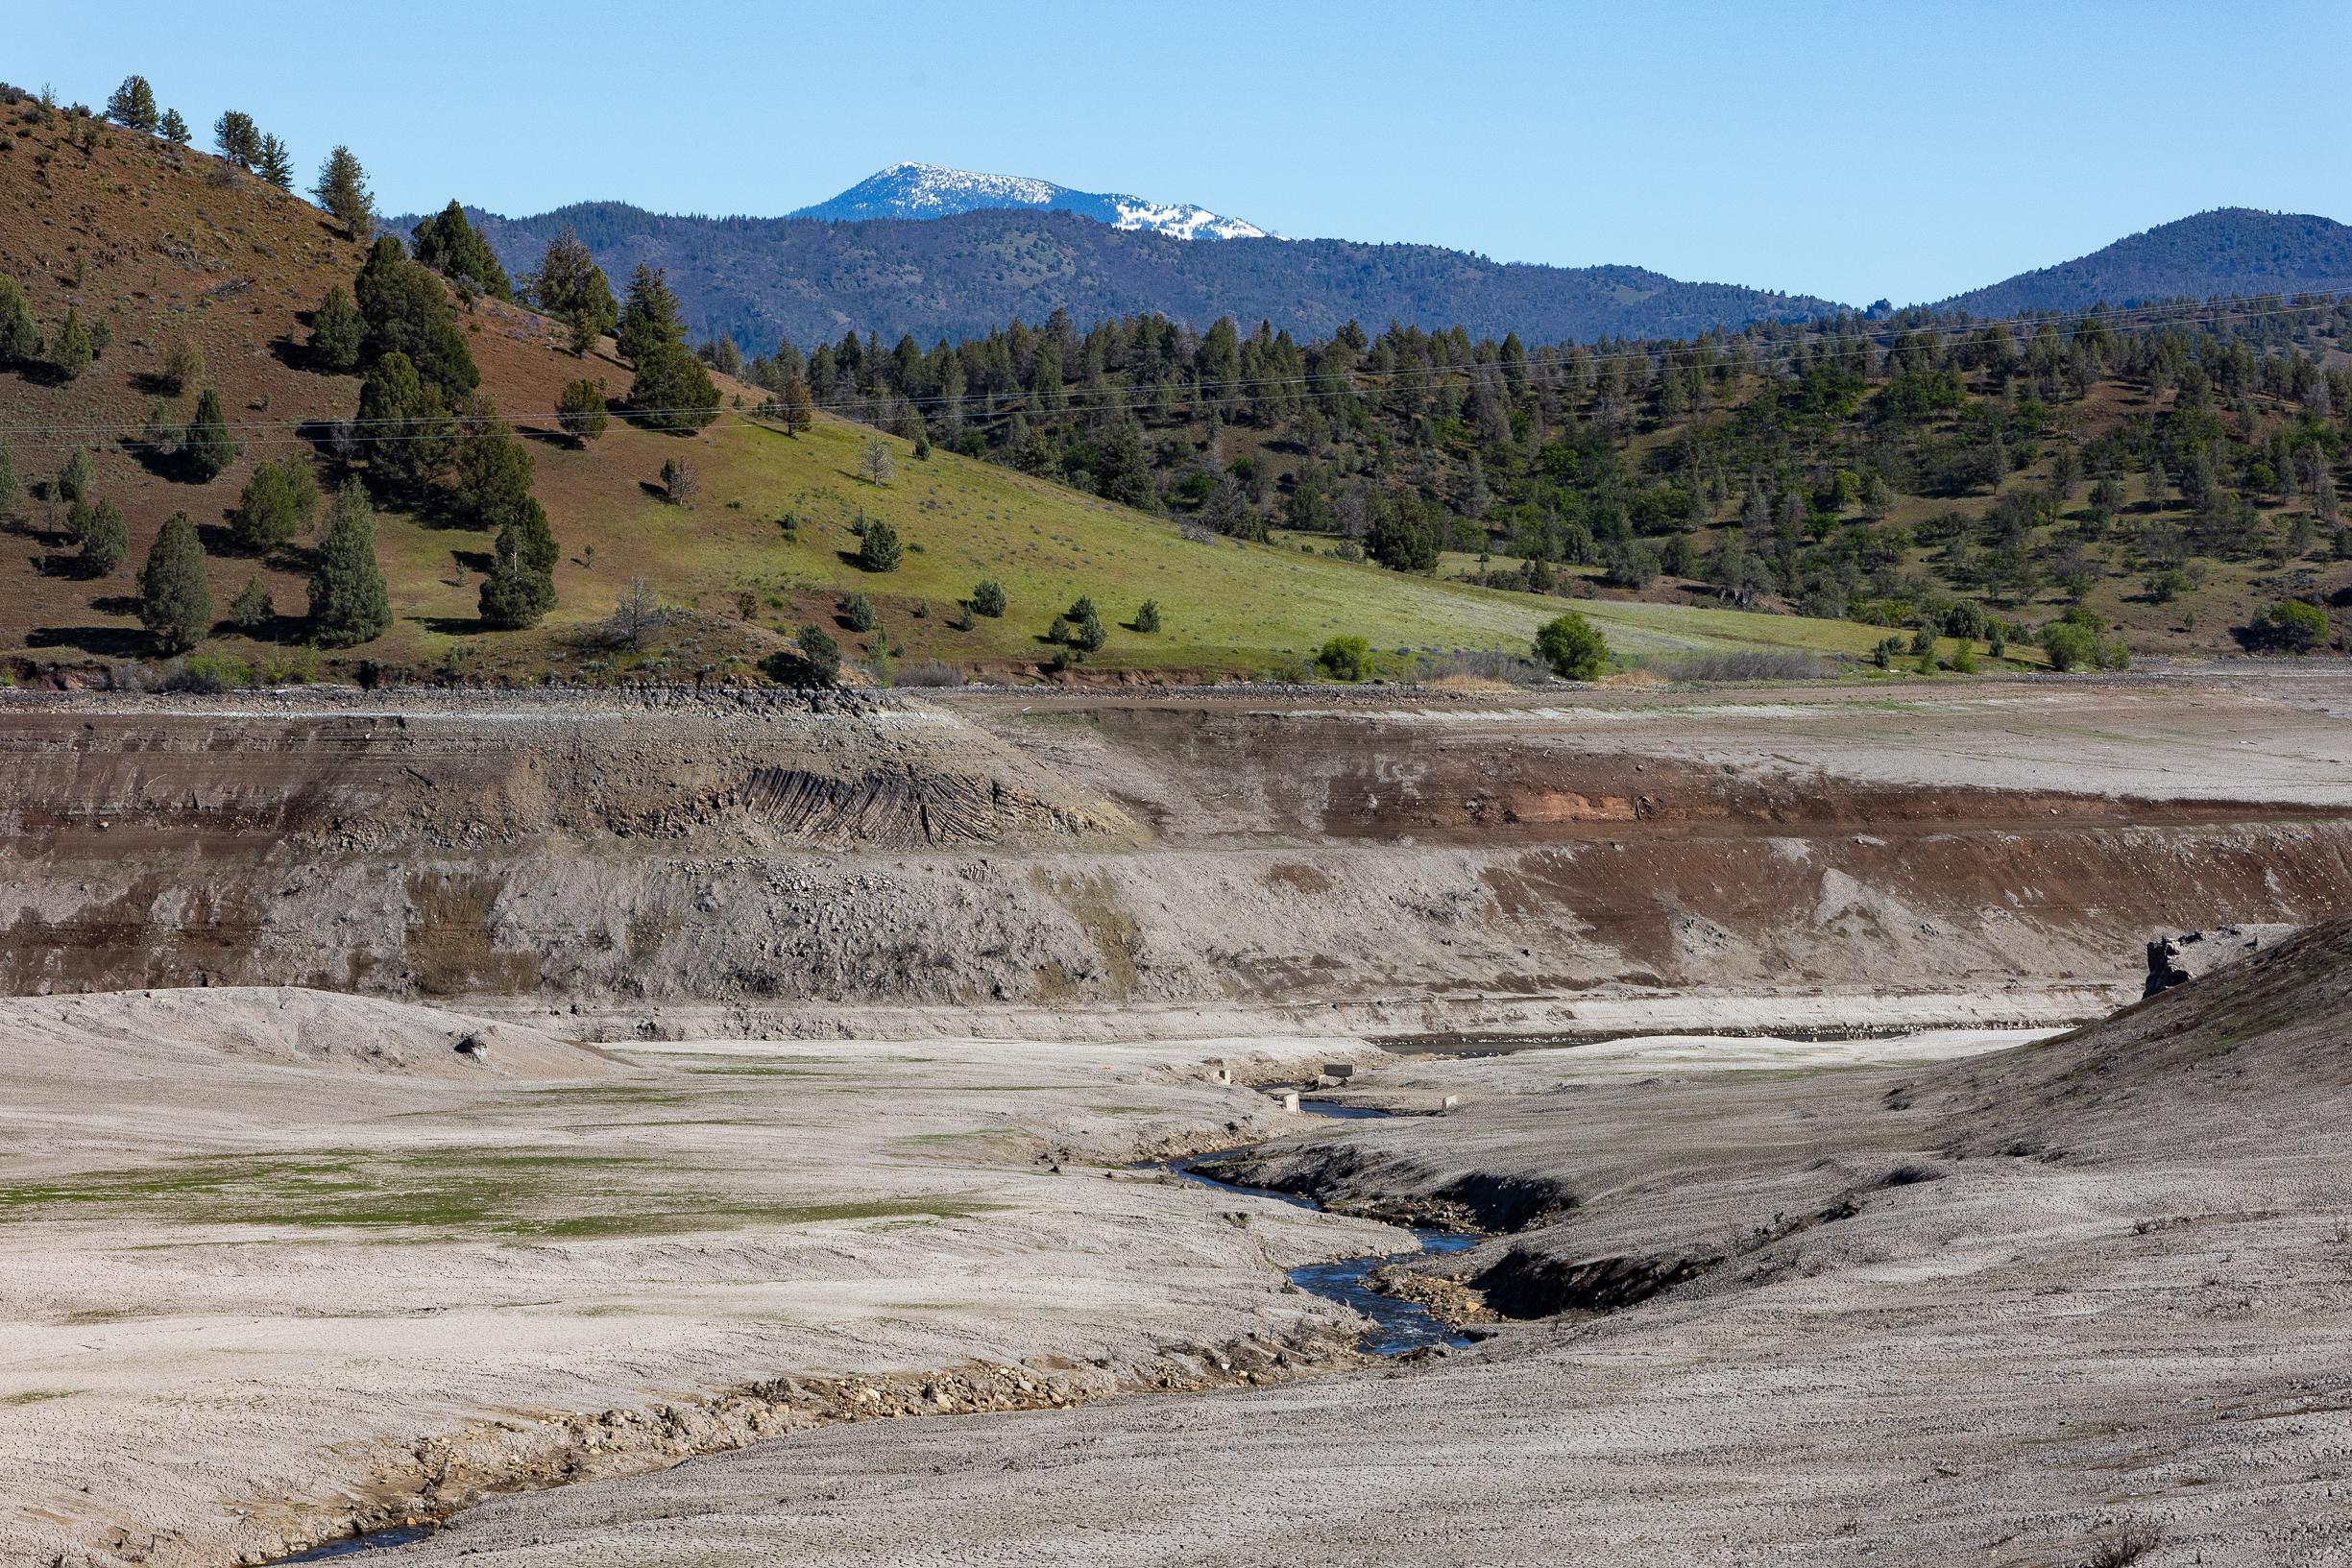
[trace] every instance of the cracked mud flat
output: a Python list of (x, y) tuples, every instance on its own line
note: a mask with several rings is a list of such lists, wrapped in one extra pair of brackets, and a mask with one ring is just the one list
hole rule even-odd
[[(0, 704), (0, 1563), (224, 1565), (415, 1515), (454, 1522), (377, 1562), (757, 1563), (2086, 1562), (2116, 1531), (2157, 1532), (2147, 1562), (2352, 1562), (2352, 1218), (2344, 1176), (2343, 933), (2277, 948), (2071, 1038), (2049, 1035), (2136, 996), (2147, 938), (2227, 922), (2312, 925), (2352, 907), (2352, 682), (2190, 675), (2147, 680), (1577, 700), (967, 697), (828, 706), (682, 694)], [(1398, 1264), (1383, 1281), (1490, 1338), (1440, 1359), (1367, 1365), (1354, 1318), (1285, 1281), (1302, 1264), (1400, 1251), (1430, 1222), (1488, 1232), (1462, 1253)], [(1315, 1196), (1329, 1212), (1141, 1177), (1131, 1162), (1257, 1143), (1230, 1175)], [(1354, 1075), (1313, 1092), (1393, 1118), (1284, 1118), (1249, 1082), (1309, 1079), (1344, 1060)]]

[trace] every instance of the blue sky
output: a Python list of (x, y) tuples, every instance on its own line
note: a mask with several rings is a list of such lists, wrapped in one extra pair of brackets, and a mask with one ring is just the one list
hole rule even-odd
[(1677, 276), (1899, 303), (1945, 296), (2206, 207), (2237, 204), (2352, 218), (2352, 160), (2343, 158), (2337, 81), (2352, 50), (2352, 4), (2069, 3), (2065, 0), (1787, 5), (1570, 4), (922, 4), (410, 0), (371, 8), (251, 1), (226, 10), (109, 0), (98, 27), (90, 6), (26, 5), (10, 21), (9, 77), (95, 104), (133, 70), (201, 129), (233, 106), (287, 139), (305, 172), (337, 141), (358, 153), (388, 213), (462, 200), (513, 214), (600, 197), (673, 211), (779, 213), (819, 200), (893, 160), (918, 159), (1206, 205), (1293, 235), (1441, 243), (1513, 261), (1644, 264)]

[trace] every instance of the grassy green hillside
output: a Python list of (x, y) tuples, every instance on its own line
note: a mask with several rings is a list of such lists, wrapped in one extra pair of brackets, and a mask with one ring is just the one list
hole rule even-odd
[[(1111, 629), (1110, 644), (1086, 662), (1089, 668), (1200, 673), (1273, 669), (1341, 634), (1364, 635), (1382, 650), (1524, 649), (1538, 624), (1563, 609), (1562, 601), (1405, 575), (1285, 545), (1187, 541), (1170, 522), (941, 450), (919, 462), (895, 439), (896, 476), (879, 485), (859, 476), (859, 455), (871, 431), (825, 419), (800, 437), (731, 419), (690, 440), (625, 430), (586, 452), (540, 448), (540, 492), (557, 517), (567, 556), (557, 574), (564, 604), (537, 635), (473, 633), (472, 578), (453, 569), (480, 544), (409, 519), (387, 523), (380, 543), (400, 590), (385, 656), (435, 663), (454, 645), (479, 659), (542, 658), (589, 632), (638, 576), (689, 616), (679, 629), (736, 620), (729, 639), (695, 645), (748, 658), (813, 620), (858, 649), (877, 640), (840, 622), (841, 600), (866, 593), (900, 662), (937, 659), (973, 673), (1014, 674), (1052, 656), (1043, 635), (1053, 617), (1081, 594), (1094, 597)], [(1594, 601), (1583, 606), (1623, 655), (1794, 648), (1860, 656), (1883, 634), (1846, 623), (1643, 603)], [(889, 521), (908, 548), (896, 570), (871, 574), (855, 566), (860, 515)], [(663, 500), (638, 479), (682, 455), (703, 478), (691, 509)], [(954, 629), (957, 608), (982, 577), (1002, 583), (1008, 614)], [(667, 646), (644, 658), (624, 652), (582, 656), (603, 668), (677, 660)], [(1156, 635), (1128, 629), (1144, 599), (1157, 601), (1163, 627)]]

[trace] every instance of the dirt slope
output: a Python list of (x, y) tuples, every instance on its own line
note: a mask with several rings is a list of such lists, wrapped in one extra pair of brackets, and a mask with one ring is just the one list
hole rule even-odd
[[(1232, 1032), (1235, 1010), (1320, 1030), (1570, 1029), (1577, 1012), (1631, 994), (1685, 1007), (1650, 1026), (1719, 1027), (1722, 998), (1871, 998), (1806, 1026), (1864, 1026), (1894, 998), (1965, 993), (1937, 1019), (2070, 1022), (2137, 992), (2143, 942), (2227, 920), (2306, 923), (2342, 910), (2352, 854), (2331, 720), (2243, 695), (2076, 687), (2030, 706), (1959, 689), (1914, 703), (1601, 699), (1579, 705), (1430, 700), (1348, 706), (1244, 699), (829, 703), (783, 695), (519, 696), (497, 702), (404, 696), (81, 704), (24, 696), (0, 707), (1, 984), (18, 993), (170, 984), (301, 983), (526, 1009), (582, 1009), (579, 1029), (924, 1033), (990, 1017), (1013, 1034), (1116, 1029)], [(2255, 769), (2239, 736), (2280, 761), (2273, 800), (2229, 799)], [(2202, 756), (2171, 738), (2190, 716), (2210, 743)]]

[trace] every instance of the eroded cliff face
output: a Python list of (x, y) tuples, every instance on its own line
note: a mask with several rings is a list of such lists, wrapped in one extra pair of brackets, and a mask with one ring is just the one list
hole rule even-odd
[(1627, 990), (2083, 992), (2081, 1010), (2137, 989), (2139, 943), (2175, 929), (2228, 921), (2312, 922), (2352, 903), (2352, 808), (2127, 797), (2051, 787), (1888, 783), (1833, 747), (1791, 754), (1782, 736), (1709, 753), (1532, 706), (1335, 709), (1240, 701), (537, 696), (92, 705), (26, 698), (0, 708), (0, 988), (17, 994), (168, 985), (276, 983), (588, 1009), (668, 1003), (734, 1009), (743, 1028), (826, 1008), (1383, 1008), (1391, 1025), (1445, 1027), (1528, 1003)]

